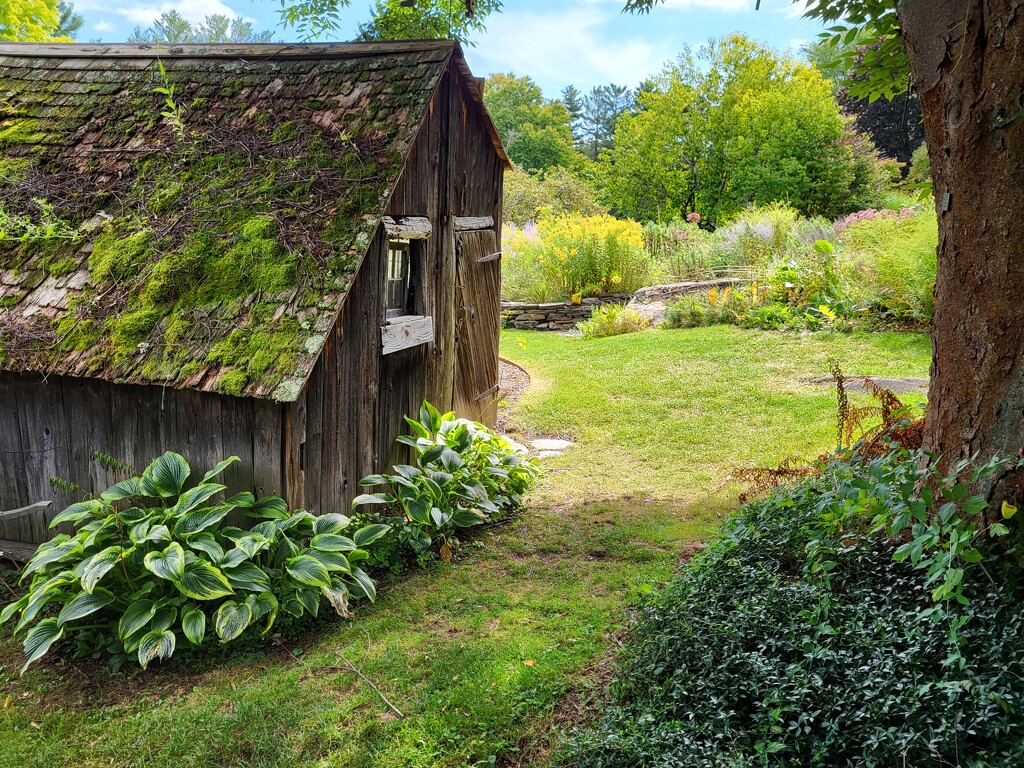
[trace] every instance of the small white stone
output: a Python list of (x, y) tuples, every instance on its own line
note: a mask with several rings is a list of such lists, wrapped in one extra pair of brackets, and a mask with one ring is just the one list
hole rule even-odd
[(544, 438), (541, 438), (531, 441), (533, 448), (541, 452), (548, 451), (561, 451), (573, 445), (572, 441), (562, 439)]
[(537, 453), (540, 458), (546, 458), (551, 457), (562, 456), (564, 452), (552, 450), (542, 450)]

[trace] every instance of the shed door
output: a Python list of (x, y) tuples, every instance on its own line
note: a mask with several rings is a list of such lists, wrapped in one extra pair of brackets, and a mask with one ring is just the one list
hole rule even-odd
[(499, 394), (498, 351), (500, 328), (500, 256), (494, 229), (460, 232), (456, 234), (456, 363), (454, 393), (454, 409), (456, 414), (492, 426), (496, 423)]

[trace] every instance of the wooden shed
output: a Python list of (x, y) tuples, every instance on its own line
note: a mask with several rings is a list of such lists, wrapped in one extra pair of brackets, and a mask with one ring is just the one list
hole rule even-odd
[(318, 513), (347, 510), (362, 475), (383, 470), (395, 457), (392, 443), (423, 398), (476, 420), (494, 422), (497, 396), (502, 175), (509, 162), (482, 100), (481, 81), (472, 77), (458, 44), (433, 41), (361, 44), (204, 46), (1, 45), (0, 50), (0, 511), (53, 499), (49, 513), (0, 521), (0, 540), (40, 543), (51, 517), (74, 498), (54, 477), (92, 493), (124, 475), (93, 459), (96, 452), (140, 469), (164, 450), (177, 450), (201, 471), (230, 454), (243, 458), (225, 474), (229, 488), (284, 496), (292, 506)]

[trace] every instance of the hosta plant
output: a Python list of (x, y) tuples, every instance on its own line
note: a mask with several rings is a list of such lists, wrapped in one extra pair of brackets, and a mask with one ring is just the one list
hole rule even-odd
[(457, 531), (497, 519), (521, 506), (524, 494), (533, 486), (540, 472), (537, 462), (526, 455), (525, 450), (480, 423), (456, 418), (452, 412), (441, 414), (431, 403), (423, 402), (418, 419), (406, 418), (412, 434), (400, 436), (397, 441), (412, 448), (416, 457), (416, 465), (395, 465), (392, 474), (366, 476), (359, 482), (363, 487), (386, 486), (387, 491), (360, 495), (352, 506), (385, 505), (398, 514), (388, 521), (394, 529), (392, 535), (422, 556), (436, 543), (441, 558), (447, 562), (458, 544)]
[[(41, 546), (22, 572), (22, 582), (29, 581), (27, 593), (0, 612), (0, 623), (16, 618), (15, 635), (24, 634), (25, 668), (41, 657), (62, 637), (95, 644), (97, 637), (118, 652), (136, 655), (143, 668), (153, 661), (170, 657), (183, 640), (195, 647), (217, 638), (224, 643), (235, 639), (252, 626), (268, 633), (280, 611), (298, 617), (317, 615), (322, 595), (342, 615), (348, 615), (349, 596), (375, 598), (375, 584), (357, 564), (370, 557), (364, 548), (388, 531), (388, 525), (376, 524), (354, 529), (349, 518), (336, 513), (315, 517), (306, 511), (289, 511), (283, 499), (270, 496), (258, 500), (246, 491), (223, 499), (227, 487), (213, 480), (238, 458), (225, 459), (190, 488), (191, 468), (182, 456), (169, 451), (153, 461), (141, 475), (117, 483), (95, 498), (71, 505), (54, 519), (50, 528), (68, 522), (76, 528), (74, 535), (59, 534)], [(249, 530), (223, 524), (226, 517), (236, 509), (258, 522)]]

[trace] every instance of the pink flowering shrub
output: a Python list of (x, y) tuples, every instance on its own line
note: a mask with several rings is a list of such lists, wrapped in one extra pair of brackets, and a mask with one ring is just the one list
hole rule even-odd
[(871, 208), (855, 212), (839, 219), (832, 225), (836, 233), (840, 233), (850, 226), (859, 222), (890, 218), (906, 219), (916, 215), (916, 211), (912, 208), (903, 207), (899, 212), (891, 210), (885, 209), (880, 210)]

